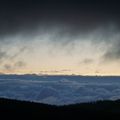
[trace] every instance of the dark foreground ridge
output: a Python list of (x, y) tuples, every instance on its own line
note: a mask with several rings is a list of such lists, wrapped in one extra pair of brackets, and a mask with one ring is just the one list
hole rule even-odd
[(35, 119), (33, 120), (39, 119), (43, 119), (41, 120), (47, 119), (51, 120), (53, 119), (57, 120), (60, 119), (60, 120), (64, 119), (68, 120), (71, 119), (78, 120), (76, 119), (83, 120), (118, 120), (116, 119), (120, 120), (120, 100), (112, 101), (101, 101), (90, 103), (76, 104), (72, 105), (58, 106), (44, 104), (31, 102), (21, 101), (17, 100), (13, 100), (1, 98), (0, 101), (0, 115), (2, 119), (7, 119), (5, 118), (11, 119), (15, 118), (16, 120), (19, 119)]

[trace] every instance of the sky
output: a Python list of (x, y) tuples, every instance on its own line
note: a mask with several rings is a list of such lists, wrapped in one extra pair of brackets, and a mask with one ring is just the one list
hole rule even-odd
[(78, 75), (120, 75), (120, 11), (120, 3), (117, 1), (113, 1), (82, 0), (25, 0), (1, 0), (0, 3), (0, 73), (17, 74), (29, 74), (33, 73), (38, 74), (65, 74), (69, 75), (73, 74)]

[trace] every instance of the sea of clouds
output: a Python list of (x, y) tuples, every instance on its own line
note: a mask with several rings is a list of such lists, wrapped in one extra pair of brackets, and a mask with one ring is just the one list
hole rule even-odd
[(17, 75), (0, 75), (0, 97), (15, 99), (22, 100), (33, 101), (43, 103), (53, 104), (60, 105), (77, 103), (88, 102), (99, 100), (113, 100), (120, 99), (120, 77), (97, 77), (99, 76), (94, 77), (72, 76), (46, 76), (26, 75), (21, 75), (23, 76)]

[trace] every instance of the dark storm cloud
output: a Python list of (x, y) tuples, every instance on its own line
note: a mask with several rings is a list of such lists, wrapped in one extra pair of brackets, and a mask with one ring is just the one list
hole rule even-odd
[[(86, 36), (93, 31), (99, 28), (103, 29), (100, 31), (102, 35), (102, 39), (95, 39), (94, 42), (98, 41), (96, 42), (104, 41), (107, 43), (109, 39), (107, 38), (115, 34), (115, 32), (120, 32), (120, 6), (119, 8), (120, 3), (117, 1), (110, 1), (84, 0), (38, 0), (40, 1), (34, 0), (18, 0), (20, 1), (12, 0), (3, 0), (5, 1), (0, 1), (0, 41), (4, 41), (5, 39), (3, 38), (8, 38), (11, 36), (13, 37), (18, 34), (22, 34), (31, 37), (31, 36), (35, 36), (41, 32), (44, 34), (53, 31), (55, 35), (51, 38), (51, 42), (54, 43), (55, 41), (60, 43), (64, 46), (76, 37), (82, 34)], [(119, 46), (115, 43), (119, 42), (119, 40), (113, 39), (113, 46), (107, 50), (105, 54), (103, 56), (106, 60), (110, 58), (119, 59), (120, 55), (120, 51)], [(109, 25), (117, 26), (117, 30), (115, 31), (110, 31)], [(64, 36), (67, 36), (69, 40), (65, 40), (59, 39)], [(20, 54), (16, 54), (11, 57), (11, 59), (15, 57)], [(6, 54), (0, 53), (1, 58), (2, 57)], [(24, 39), (23, 41), (30, 40), (28, 39)], [(97, 34), (93, 34), (93, 36), (95, 35)], [(73, 38), (73, 39), (69, 39), (69, 38)]]
[(102, 25), (103, 26), (108, 23), (111, 22), (115, 22), (119, 24), (118, 22), (120, 19), (119, 10), (119, 4), (115, 2), (99, 2), (93, 1), (73, 0), (75, 1), (62, 0), (54, 1), (56, 0), (34, 1), (31, 0), (27, 1), (10, 1), (6, 0), (8, 1), (1, 1), (0, 8), (0, 36), (13, 35), (19, 33), (23, 33), (28, 34), (32, 33), (35, 34), (35, 32), (38, 28), (38, 26), (40, 27), (42, 31), (48, 31), (52, 28), (55, 28), (61, 26), (65, 26), (68, 28), (65, 32), (65, 34), (70, 34), (74, 35), (79, 34), (79, 32), (85, 33), (90, 31), (95, 28)]

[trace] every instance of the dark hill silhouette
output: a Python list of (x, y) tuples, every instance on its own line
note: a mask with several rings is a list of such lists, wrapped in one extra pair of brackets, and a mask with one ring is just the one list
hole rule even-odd
[(37, 119), (43, 120), (46, 119), (52, 120), (53, 119), (58, 120), (58, 119), (62, 120), (62, 119), (85, 120), (120, 120), (120, 100), (112, 101), (100, 101), (88, 103), (77, 104), (61, 106), (50, 105), (39, 103), (29, 102), (25, 101), (13, 100), (1, 98), (0, 101), (0, 116), (3, 120), (7, 118), (10, 119), (10, 120), (15, 118), (16, 120), (19, 119), (27, 119), (27, 120), (32, 119), (36, 120)]

